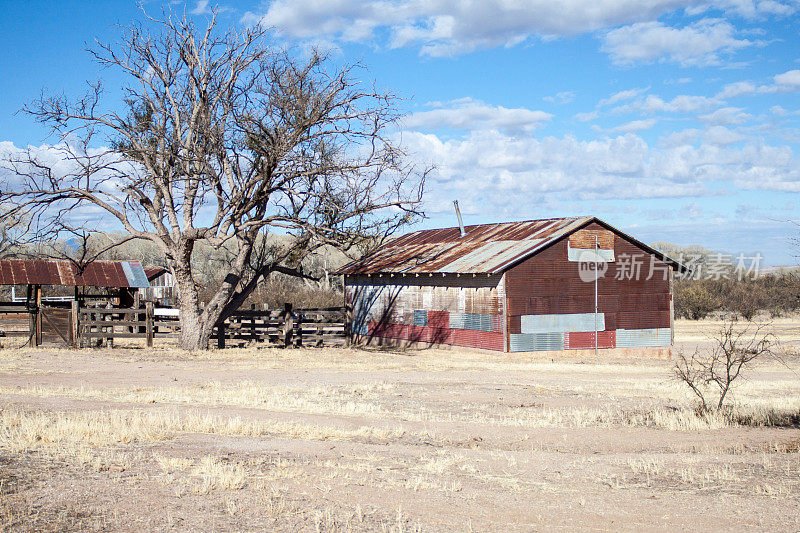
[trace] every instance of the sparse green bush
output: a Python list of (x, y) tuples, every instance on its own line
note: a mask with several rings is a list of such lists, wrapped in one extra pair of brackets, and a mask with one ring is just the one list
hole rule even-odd
[(738, 315), (747, 320), (752, 320), (758, 311), (767, 307), (766, 294), (762, 286), (754, 281), (744, 281), (727, 283), (724, 306), (725, 310)]
[(710, 313), (720, 308), (720, 301), (705, 286), (702, 282), (694, 281), (679, 281), (675, 286), (675, 312), (676, 316), (698, 320), (704, 318)]
[(763, 275), (755, 279), (675, 280), (675, 314), (677, 318), (701, 319), (707, 317), (711, 312), (719, 310), (734, 314), (749, 321), (756, 316), (759, 311), (767, 311), (773, 318), (800, 310), (800, 277), (794, 272)]

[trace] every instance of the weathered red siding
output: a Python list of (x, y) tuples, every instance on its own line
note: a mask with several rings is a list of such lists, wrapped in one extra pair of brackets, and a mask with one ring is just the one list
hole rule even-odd
[[(670, 266), (633, 242), (597, 223), (592, 223), (509, 269), (503, 274), (398, 274), (348, 275), (345, 280), (347, 300), (354, 306), (354, 333), (362, 337), (393, 339), (511, 351), (591, 348), (595, 346), (594, 328), (598, 327), (597, 348), (669, 345), (672, 319)], [(606, 270), (597, 283), (599, 312), (595, 315), (595, 283), (581, 279), (581, 253), (594, 250), (595, 245), (609, 257), (613, 251), (613, 259), (600, 263)]]
[[(605, 314), (605, 330), (663, 328), (671, 328), (670, 293), (669, 273), (664, 280), (664, 273), (669, 271), (667, 264), (642, 250), (635, 245), (596, 224), (592, 224), (585, 229), (611, 234), (613, 238), (615, 261), (607, 263), (608, 269), (598, 281), (598, 312)], [(509, 333), (520, 333), (520, 315), (534, 315), (594, 312), (594, 283), (582, 281), (579, 275), (579, 263), (568, 259), (567, 247), (569, 240), (564, 239), (506, 272), (509, 321)], [(629, 272), (623, 259), (627, 255), (643, 258), (639, 279), (624, 279)], [(650, 271), (650, 261), (655, 261), (655, 270), (650, 280), (646, 279)]]

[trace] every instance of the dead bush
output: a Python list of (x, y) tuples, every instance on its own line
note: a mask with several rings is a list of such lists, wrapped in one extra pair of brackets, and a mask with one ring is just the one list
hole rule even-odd
[(747, 320), (744, 324), (732, 319), (724, 325), (714, 337), (714, 345), (709, 352), (702, 352), (698, 349), (689, 357), (680, 351), (673, 369), (673, 375), (677, 380), (686, 384), (699, 401), (701, 412), (706, 413), (712, 410), (720, 410), (724, 408), (726, 399), (734, 383), (755, 360), (774, 353), (776, 341), (769, 324), (757, 324)]

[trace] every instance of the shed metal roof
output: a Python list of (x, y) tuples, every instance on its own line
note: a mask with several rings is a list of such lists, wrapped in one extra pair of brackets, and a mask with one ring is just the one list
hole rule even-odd
[(169, 272), (165, 267), (157, 266), (153, 267), (148, 267), (144, 268), (146, 275), (148, 280), (151, 281)]
[(466, 235), (462, 238), (458, 227), (416, 231), (397, 238), (379, 247), (369, 254), (342, 267), (336, 273), (347, 275), (381, 273), (473, 273), (494, 274), (501, 273), (521, 261), (535, 254), (590, 223), (595, 222), (628, 239), (648, 252), (654, 254), (674, 267), (683, 270), (683, 266), (661, 253), (594, 217), (572, 217), (465, 226)]
[(34, 259), (30, 260), (12, 259), (0, 260), (0, 285), (47, 285), (145, 288), (150, 286), (146, 274), (139, 261), (95, 261), (87, 265), (80, 274), (75, 263), (64, 260), (50, 260)]

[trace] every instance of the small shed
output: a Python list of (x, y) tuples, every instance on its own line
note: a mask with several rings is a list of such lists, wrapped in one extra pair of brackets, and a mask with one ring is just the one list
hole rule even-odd
[(29, 289), (29, 298), (36, 298), (36, 292), (41, 291), (43, 286), (60, 286), (75, 287), (77, 296), (79, 287), (96, 287), (117, 290), (116, 296), (126, 300), (130, 299), (134, 290), (144, 287), (149, 287), (149, 282), (140, 261), (93, 261), (81, 269), (73, 262), (65, 260), (33, 259), (28, 260), (18, 259), (0, 260), (0, 285), (26, 285)]
[(396, 238), (362, 258), (345, 265), (337, 273), (344, 276), (345, 298), (352, 311), (351, 332), (356, 342), (462, 346), (509, 352), (603, 348), (669, 347), (673, 341), (673, 273), (684, 268), (676, 261), (595, 217), (576, 217), (477, 225), (450, 228), (418, 231)]
[[(0, 259), (0, 286), (26, 286), (25, 297), (1, 304), (0, 321), (1, 330), (4, 335), (21, 334), (28, 335), (32, 345), (40, 345), (43, 337), (50, 336), (71, 345), (74, 318), (71, 314), (69, 300), (81, 301), (89, 297), (118, 298), (120, 307), (130, 307), (134, 305), (136, 291), (140, 288), (150, 286), (140, 261), (94, 261), (79, 269), (75, 263), (65, 260), (30, 259)], [(43, 287), (71, 288), (69, 292), (61, 290), (62, 294), (46, 296)], [(30, 316), (24, 332), (19, 331), (18, 317), (23, 313)], [(92, 294), (86, 291), (98, 288), (106, 289), (105, 294)], [(43, 318), (46, 325), (43, 329)]]
[(157, 302), (162, 305), (167, 306), (172, 306), (175, 302), (177, 292), (175, 288), (175, 280), (173, 275), (167, 268), (158, 266), (144, 268), (150, 287), (140, 289), (139, 292), (143, 300)]

